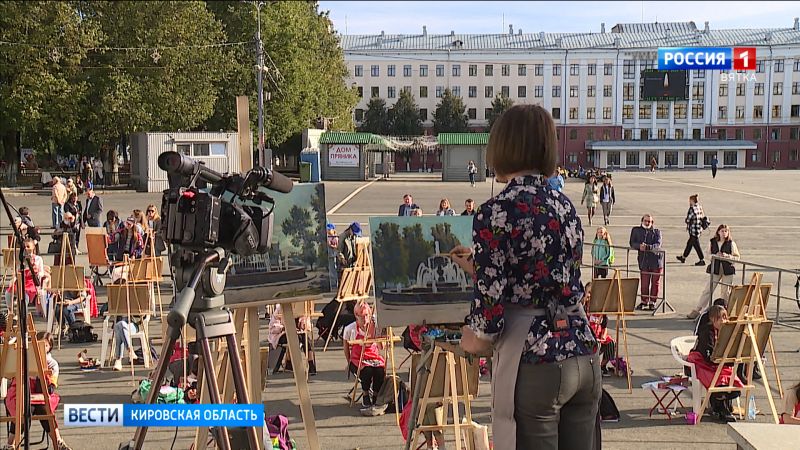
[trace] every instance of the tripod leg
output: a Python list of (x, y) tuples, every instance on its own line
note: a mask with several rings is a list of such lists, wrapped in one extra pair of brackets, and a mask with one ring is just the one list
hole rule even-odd
[[(222, 404), (220, 393), (209, 342), (204, 331), (198, 330), (198, 341), (201, 349), (206, 380), (208, 383), (207, 388), (212, 404)], [(220, 427), (217, 442), (217, 446), (222, 450), (230, 450), (230, 441), (227, 427)], [(227, 351), (238, 356), (238, 349), (229, 347)], [(203, 321), (198, 320), (198, 327), (204, 327)]]
[[(235, 334), (230, 334), (226, 336), (226, 340), (233, 378), (237, 399), (237, 403), (242, 404), (251, 404), (245, 381), (242, 363), (238, 349), (239, 349), (238, 343)], [(258, 437), (255, 427), (247, 427), (246, 429), (251, 450), (261, 448), (258, 444)], [(259, 398), (258, 404), (262, 403)]]

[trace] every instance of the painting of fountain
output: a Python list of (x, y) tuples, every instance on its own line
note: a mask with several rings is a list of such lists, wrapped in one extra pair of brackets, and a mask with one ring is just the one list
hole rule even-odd
[(465, 272), (449, 257), (441, 254), (440, 249), (439, 242), (435, 240), (435, 256), (430, 257), (418, 266), (415, 285), (418, 287), (430, 287), (433, 293), (439, 293), (439, 288), (445, 286), (449, 287), (454, 286), (460, 287), (462, 291), (466, 291), (469, 286)]

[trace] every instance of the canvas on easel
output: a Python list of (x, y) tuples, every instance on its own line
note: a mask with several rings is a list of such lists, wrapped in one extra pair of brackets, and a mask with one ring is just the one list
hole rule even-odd
[[(55, 259), (56, 264), (51, 271), (51, 290), (56, 294), (48, 310), (48, 318), (47, 329), (52, 331), (54, 325), (56, 304), (62, 304), (57, 322), (57, 343), (59, 350), (61, 346), (61, 326), (64, 322), (65, 292), (77, 292), (82, 299), (87, 291), (85, 277), (84, 266), (76, 266), (69, 233), (62, 233), (60, 254)], [(91, 315), (88, 306), (85, 301), (81, 301), (80, 308), (86, 323), (91, 323)]]
[[(738, 317), (747, 306), (744, 301), (746, 295), (751, 285), (741, 285), (739, 286), (733, 286), (728, 300), (727, 309), (729, 318)], [(773, 285), (769, 283), (763, 283), (760, 287), (761, 292), (760, 297), (762, 300), (761, 310), (765, 311), (768, 303), (771, 291)]]

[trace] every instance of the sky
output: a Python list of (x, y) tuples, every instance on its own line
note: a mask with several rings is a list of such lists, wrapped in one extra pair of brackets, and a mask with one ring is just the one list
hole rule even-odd
[(703, 29), (705, 21), (710, 21), (710, 29), (749, 28), (792, 28), (794, 17), (800, 16), (800, 1), (750, 1), (693, 2), (681, 1), (571, 1), (549, 2), (499, 1), (495, 2), (475, 1), (320, 1), (320, 10), (329, 10), (335, 27), (340, 34), (379, 34), (384, 31), (388, 34), (420, 34), (424, 24), (429, 34), (449, 34), (451, 30), (459, 34), (508, 33), (509, 24), (513, 24), (515, 33), (521, 28), (523, 33), (554, 32), (599, 32), (601, 23), (605, 22), (607, 33), (617, 23), (664, 22), (694, 21), (698, 29)]

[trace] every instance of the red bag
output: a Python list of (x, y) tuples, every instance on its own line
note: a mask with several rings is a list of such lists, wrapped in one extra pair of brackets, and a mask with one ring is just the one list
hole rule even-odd
[(399, 424), (404, 441), (408, 441), (408, 424), (411, 416), (412, 410), (412, 399), (409, 399), (403, 408), (402, 412), (400, 417)]

